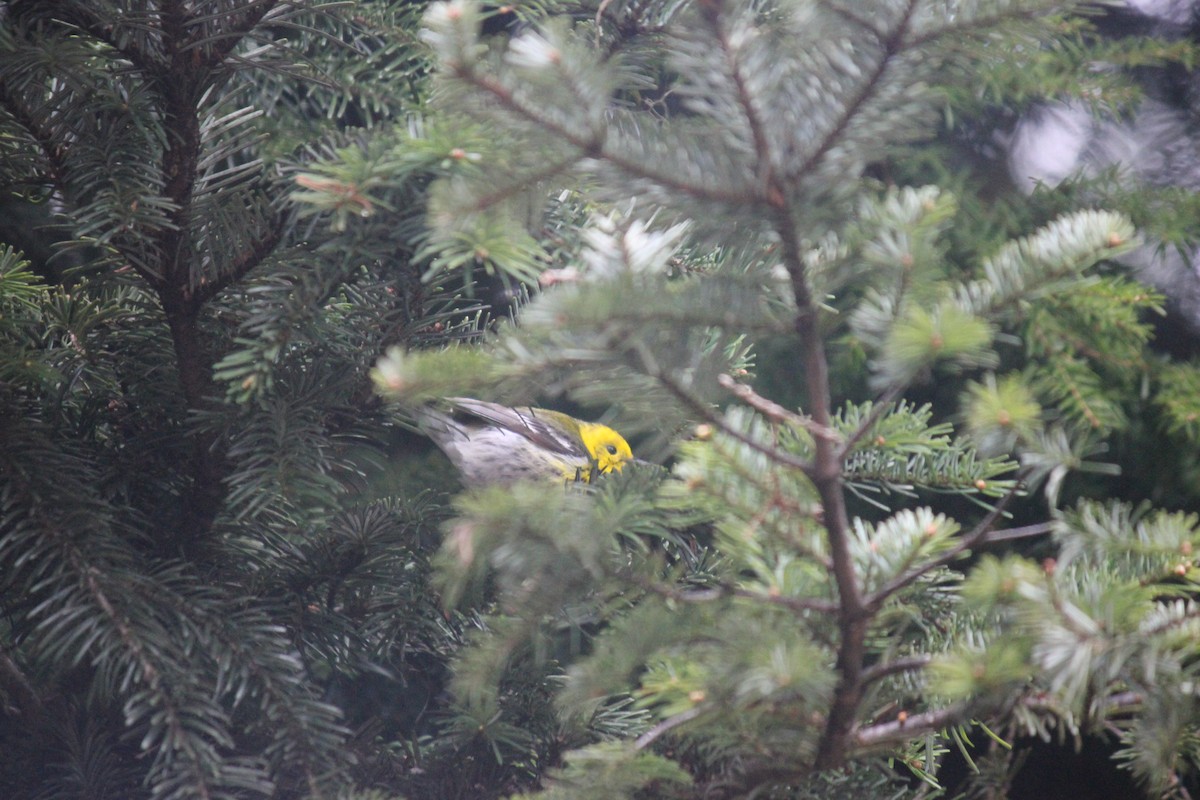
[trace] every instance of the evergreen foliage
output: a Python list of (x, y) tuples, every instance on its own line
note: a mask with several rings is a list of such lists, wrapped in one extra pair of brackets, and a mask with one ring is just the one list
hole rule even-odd
[[(1003, 748), (1020, 736), (1113, 735), (1116, 758), (1152, 796), (1181, 795), (1196, 764), (1194, 519), (1197, 369), (1151, 350), (1160, 298), (1111, 267), (1161, 200), (1129, 194), (1113, 201), (1131, 216), (1045, 192), (1018, 205), (963, 167), (937, 126), (1052, 91), (1125, 107), (1135, 88), (1091, 64), (1189, 58), (1184, 47), (1138, 40), (1097, 46), (1062, 4), (1027, 0), (542, 2), (489, 11), (469, 2), (214, 0), (11, 0), (0, 16), (0, 182), (47, 223), (0, 254), (0, 794), (16, 798), (930, 797), (952, 753), (978, 760), (972, 790), (993, 790), (1011, 780)], [(406, 427), (420, 402), (447, 395), (560, 403), (619, 427), (645, 460), (591, 484), (460, 491)], [(1180, 452), (1155, 492), (1113, 489), (1105, 451), (1142, 453), (1166, 441)], [(1054, 556), (1038, 562), (1004, 548), (1029, 534), (1052, 538)], [(1185, 241), (1183, 214), (1155, 232)]]
[[(431, 8), (426, 36), (440, 58), (438, 102), (489, 125), (497, 153), (549, 152), (552, 171), (582, 170), (588, 198), (603, 209), (585, 233), (579, 274), (531, 299), (518, 321), (483, 344), (491, 360), (459, 370), (457, 357), (393, 352), (376, 370), (388, 395), (411, 401), (444, 391), (522, 395), (508, 386), (517, 377), (584, 403), (615, 402), (623, 428), (701, 423), (677, 450), (671, 476), (631, 474), (597, 491), (598, 517), (518, 494), (460, 506), (443, 555), (455, 597), (489, 577), (507, 622), (460, 669), (456, 695), (468, 698), (501, 678), (520, 641), (538, 642), (583, 595), (602, 622), (591, 650), (569, 666), (559, 704), (566, 714), (629, 691), (655, 722), (628, 748), (669, 755), (690, 774), (692, 789), (668, 789), (648, 763), (642, 788), (655, 796), (803, 796), (816, 777), (851, 764), (886, 778), (894, 762), (935, 783), (944, 733), (976, 720), (1007, 737), (1053, 730), (1090, 734), (1111, 725), (1127, 732), (1127, 762), (1151, 793), (1178, 790), (1189, 750), (1188, 722), (1152, 726), (1161, 748), (1152, 768), (1135, 742), (1148, 692), (1168, 704), (1189, 702), (1141, 676), (1112, 646), (1080, 639), (1138, 628), (1147, 670), (1172, 669), (1168, 649), (1149, 644), (1168, 589), (1182, 573), (1123, 575), (1106, 553), (1079, 569), (1040, 567), (1021, 558), (981, 562), (964, 581), (965, 556), (1009, 537), (1001, 521), (1045, 507), (1065, 532), (1064, 483), (1072, 472), (1112, 473), (1111, 465), (1092, 463), (1104, 438), (1127, 428), (1150, 376), (1163, 367), (1148, 348), (1158, 297), (1128, 279), (1096, 270), (1137, 243), (1132, 223), (1118, 214), (1092, 210), (1016, 215), (1008, 236), (970, 235), (990, 222), (969, 218), (944, 189), (876, 185), (866, 176), (893, 167), (933, 123), (958, 77), (992, 69), (998, 52), (1030, 72), (1079, 60), (1078, 22), (1047, 25), (1039, 3), (957, 4), (954, 12), (920, 3), (873, 4), (869, 12), (835, 4), (702, 3), (664, 8), (670, 24), (645, 31), (665, 53), (650, 69), (609, 29), (555, 19), (493, 48), (478, 40), (478, 9), (454, 1)], [(545, 182), (548, 173), (484, 155), (479, 189), (454, 188), (455, 220), (490, 212), (497, 180)], [(792, 346), (768, 367), (801, 374), (795, 410), (751, 389), (754, 342), (783, 338)], [(680, 517), (669, 534), (613, 530), (609, 499), (613, 492), (639, 492)], [(606, 778), (592, 751), (581, 751), (546, 796), (582, 797)], [(829, 372), (852, 353), (868, 377), (844, 394)], [(648, 324), (630, 320), (630, 287), (663, 300)], [(708, 307), (719, 315), (682, 314), (681, 297), (728, 291)], [(897, 401), (935, 378), (942, 384), (935, 408)], [(638, 102), (650, 87), (675, 102), (667, 111)], [(1107, 92), (1108, 103), (1129, 102), (1126, 84)], [(1128, 608), (1120, 626), (1094, 617)], [(1121, 52), (1131, 60), (1152, 48), (1137, 42)], [(609, 541), (609, 560), (597, 559), (597, 537)]]
[[(371, 396), (365, 370), (385, 342), (412, 341), (445, 310), (444, 301), (420, 286), (413, 239), (390, 235), (419, 219), (422, 175), (400, 176), (387, 190), (393, 219), (343, 236), (308, 227), (287, 198), (297, 166), (352, 139), (324, 120), (387, 127), (419, 102), (412, 89), (425, 65), (409, 34), (416, 11), (401, 4), (375, 4), (354, 14), (333, 5), (245, 2), (147, 4), (62, 1), (6, 4), (0, 35), (0, 134), (6, 190), (51, 210), (69, 232), (60, 248), (86, 248), (80, 268), (60, 275), (7, 249), (3, 252), (3, 371), (0, 449), (3, 709), (1, 786), (6, 797), (160, 797), (333, 796), (355, 762), (354, 716), (333, 704), (337, 683), (374, 670), (401, 682), (411, 661), (436, 670), (458, 628), (430, 629), (436, 613), (423, 594), (426, 558), (421, 537), (432, 515), (363, 494), (362, 474), (394, 427)], [(364, 67), (374, 76), (368, 85), (353, 82)]]

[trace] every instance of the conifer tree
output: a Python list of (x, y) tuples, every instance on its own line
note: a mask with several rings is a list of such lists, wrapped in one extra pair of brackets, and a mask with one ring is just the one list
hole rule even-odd
[[(12, 244), (47, 239), (57, 260), (28, 262), (45, 248), (0, 249), (0, 745), (0, 794), (7, 798), (108, 798), (329, 797), (352, 784), (351, 767), (372, 765), (373, 725), (408, 731), (423, 706), (421, 674), (435, 674), (460, 631), (425, 596), (423, 537), (435, 512), (419, 495), (398, 500), (369, 492), (364, 476), (395, 429), (373, 398), (366, 371), (384, 345), (414, 341), (438, 323), (447, 303), (420, 284), (415, 235), (433, 154), (411, 158), (376, 199), (390, 214), (354, 227), (309, 223), (289, 200), (302, 166), (339, 151), (375, 164), (387, 155), (364, 146), (361, 132), (401, 124), (420, 103), (425, 60), (412, 37), (420, 10), (402, 3), (336, 4), (235, 0), (208, 2), (7, 2), (0, 13), (0, 171), (6, 204), (41, 218), (46, 229), (19, 231)], [(363, 674), (410, 686), (409, 701), (369, 713), (342, 698)], [(339, 214), (364, 217), (363, 195), (346, 193)]]
[[(453, 689), (462, 713), (503, 726), (502, 685), (513, 666), (539, 662), (565, 626), (595, 634), (564, 671), (558, 712), (577, 719), (631, 699), (647, 715), (645, 732), (569, 751), (540, 796), (823, 797), (905, 791), (892, 764), (931, 784), (952, 742), (968, 753), (967, 737), (1111, 733), (1122, 761), (1149, 794), (1180, 793), (1192, 766), (1193, 516), (1090, 498), (1072, 474), (1114, 472), (1095, 458), (1138, 406), (1170, 421), (1175, 387), (1148, 377), (1195, 366), (1159, 365), (1148, 349), (1155, 295), (1104, 264), (1136, 244), (1134, 225), (1116, 212), (1064, 209), (1039, 221), (972, 194), (966, 214), (949, 190), (885, 180), (921, 172), (905, 162), (955, 94), (978, 105), (980, 79), (1029, 86), (1083, 44), (1080, 29), (1040, 3), (748, 3), (714, 0), (687, 5), (607, 5), (587, 24), (553, 16), (496, 47), (479, 39), (480, 9), (463, 1), (432, 6), (425, 36), (437, 53), (439, 106), (485, 127), (489, 146), (458, 174), (440, 181), (431, 197), (435, 247), (492, 253), (497, 230), (513, 229), (523, 192), (570, 178), (584, 223), (572, 265), (480, 349), (391, 354), (375, 372), (384, 393), (410, 404), (448, 393), (476, 393), (515, 403), (535, 390), (614, 410), (623, 430), (654, 435), (694, 426), (679, 442), (669, 475), (634, 468), (586, 494), (555, 487), (462, 495), (446, 531), (442, 567), (451, 603), (488, 577), (499, 597), (489, 634), (459, 660)], [(987, 552), (1005, 540), (1052, 531), (1057, 555), (1042, 562)], [(769, 369), (795, 377), (795, 394), (756, 391), (755, 343), (772, 346)], [(1004, 786), (1001, 770), (980, 770), (980, 785)], [(1078, 69), (1072, 92), (1093, 88)]]

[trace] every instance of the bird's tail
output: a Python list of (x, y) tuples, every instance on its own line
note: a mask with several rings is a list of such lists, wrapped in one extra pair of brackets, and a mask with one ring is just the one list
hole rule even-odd
[(416, 411), (416, 420), (418, 428), (437, 445), (444, 450), (447, 444), (462, 441), (468, 438), (466, 429), (455, 420), (452, 414), (431, 404), (426, 404)]

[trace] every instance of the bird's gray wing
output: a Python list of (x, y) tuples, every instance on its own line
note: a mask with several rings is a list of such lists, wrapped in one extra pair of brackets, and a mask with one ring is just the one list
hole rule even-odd
[(524, 436), (535, 444), (547, 450), (575, 457), (584, 455), (581, 444), (563, 432), (550, 421), (549, 412), (529, 407), (512, 408), (494, 403), (467, 398), (448, 398), (455, 410)]

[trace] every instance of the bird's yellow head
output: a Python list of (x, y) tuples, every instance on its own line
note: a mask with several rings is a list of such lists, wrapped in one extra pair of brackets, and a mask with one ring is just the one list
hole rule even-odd
[(601, 473), (607, 473), (613, 470), (620, 471), (625, 462), (633, 458), (630, 446), (618, 432), (604, 425), (594, 423), (580, 422), (579, 427), (579, 435), (587, 451)]

